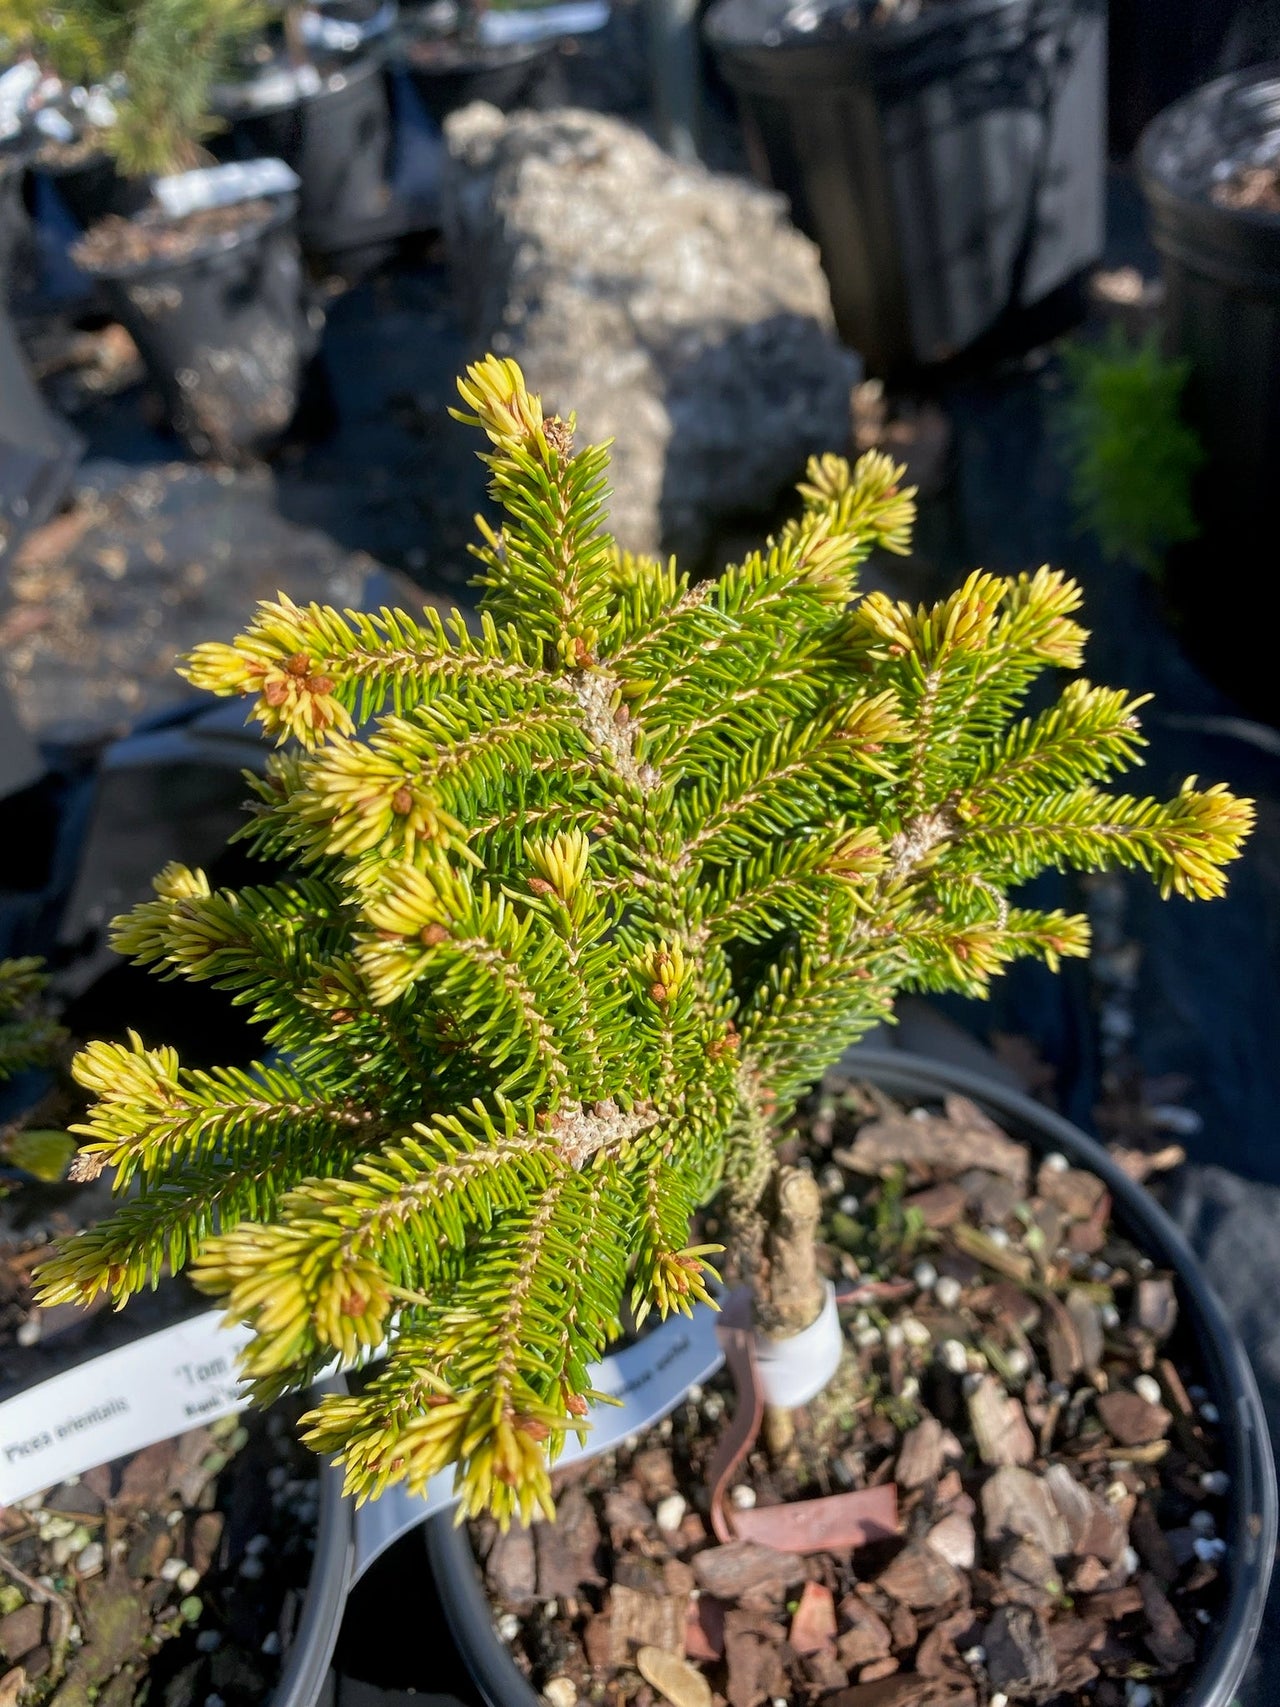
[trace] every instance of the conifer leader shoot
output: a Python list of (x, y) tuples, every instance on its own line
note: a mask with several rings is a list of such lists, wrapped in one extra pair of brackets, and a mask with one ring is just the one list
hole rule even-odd
[(574, 445), (574, 421), (545, 417), (514, 363), (489, 356), (460, 382), (467, 420), (483, 429), (501, 532), (481, 523), (481, 622), (267, 603), (235, 643), (199, 646), (184, 671), (198, 687), (241, 696), (281, 748), (260, 780), (246, 839), (292, 873), (267, 886), (212, 892), (204, 874), (170, 865), (149, 900), (115, 922), (114, 944), (133, 961), (230, 991), (262, 1029), (271, 1059), (246, 1070), (195, 1071), (165, 1048), (97, 1042), (78, 1057), (79, 1080), (96, 1094), (76, 1172), (136, 1187), (107, 1222), (72, 1238), (43, 1270), (43, 1302), (126, 1297), (181, 1264), (255, 1332), (245, 1363), (258, 1398), (306, 1386), (324, 1365), (394, 1339), (381, 1371), (359, 1395), (324, 1398), (308, 1419), (311, 1444), (340, 1455), (358, 1496), (454, 1466), (466, 1512), (550, 1510), (548, 1458), (588, 1412), (588, 1368), (615, 1332), (622, 1300), (666, 1314), (706, 1297), (710, 1247), (690, 1245), (692, 1212), (719, 1195), (737, 1267), (768, 1301), (766, 1213), (779, 1198), (774, 1136), (799, 1094), (907, 988), (979, 993), (1010, 960), (1085, 954), (1085, 919), (1013, 905), (1007, 892), (1045, 868), (1143, 867), (1167, 895), (1216, 897), (1252, 823), (1250, 803), (1189, 782), (1169, 803), (1110, 793), (1102, 785), (1139, 755), (1138, 700), (1075, 679), (1045, 711), (1022, 715), (1027, 690), (1045, 668), (1079, 666), (1078, 588), (1049, 568), (1007, 579), (977, 572), (941, 604), (919, 609), (855, 591), (857, 568), (875, 546), (906, 552), (915, 503), (885, 455), (811, 462), (800, 517), (741, 565), (693, 585), (669, 563), (619, 553), (603, 529), (607, 450)]

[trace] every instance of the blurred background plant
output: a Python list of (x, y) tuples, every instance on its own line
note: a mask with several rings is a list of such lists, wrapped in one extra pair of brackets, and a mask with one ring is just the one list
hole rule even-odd
[(259, 0), (74, 0), (73, 4), (51, 7), (42, 0), (0, 0), (0, 33), (16, 51), (28, 51), (44, 70), (68, 85), (106, 85), (115, 112), (111, 122), (98, 128), (97, 139), (126, 177), (170, 174), (201, 163), (200, 141), (218, 127), (208, 108), (211, 89), (236, 43), (260, 26), (267, 14)]
[[(24, 1073), (55, 1065), (63, 1051), (67, 1033), (52, 1017), (47, 998), (48, 977), (38, 957), (0, 959), (0, 1087)], [(0, 1125), (0, 1197), (6, 1192), (5, 1172), (13, 1168), (47, 1182), (61, 1179), (76, 1148), (76, 1141), (63, 1130), (24, 1128), (19, 1121)]]
[(1155, 332), (1135, 344), (1115, 326), (1100, 344), (1069, 343), (1063, 351), (1067, 393), (1059, 419), (1072, 500), (1081, 529), (1094, 535), (1108, 560), (1129, 559), (1158, 578), (1168, 549), (1197, 537), (1199, 530), (1193, 504), (1193, 480), (1205, 457), (1198, 436), (1182, 417), (1181, 404), (1190, 366), (1163, 356)]

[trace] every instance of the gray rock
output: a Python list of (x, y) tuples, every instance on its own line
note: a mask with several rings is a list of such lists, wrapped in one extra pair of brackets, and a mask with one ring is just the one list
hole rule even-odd
[(448, 120), (444, 219), (462, 307), (470, 319), (476, 353), (487, 347), (515, 357), (550, 411), (577, 410), (581, 439), (614, 439), (612, 527), (622, 546), (637, 552), (675, 549), (692, 562), (706, 549), (715, 518), (765, 510), (814, 452), (849, 447), (851, 389), (860, 376), (859, 360), (835, 340), (828, 290), (815, 247), (789, 224), (782, 198), (744, 181), (673, 161), (638, 129), (618, 119), (577, 109), (505, 114), (478, 102)]

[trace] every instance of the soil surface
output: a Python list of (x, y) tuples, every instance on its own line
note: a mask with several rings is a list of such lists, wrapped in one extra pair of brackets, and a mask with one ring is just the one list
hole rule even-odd
[(131, 218), (111, 214), (94, 224), (71, 252), (75, 264), (91, 274), (118, 274), (153, 265), (176, 263), (206, 250), (223, 247), (254, 234), (268, 223), (275, 211), (275, 204), (264, 197), (228, 206), (200, 209), (174, 220), (155, 207)]
[(1192, 1345), (1179, 1334), (1176, 1286), (1114, 1227), (1104, 1182), (1055, 1155), (1038, 1158), (961, 1097), (939, 1108), (904, 1109), (873, 1089), (830, 1078), (799, 1120), (789, 1148), (811, 1158), (823, 1194), (827, 1265), (838, 1284), (882, 1282), (880, 1296), (844, 1310), (845, 1357), (830, 1387), (795, 1417), (794, 1438), (754, 1446), (727, 1505), (737, 1511), (895, 1483), (901, 1536), (847, 1552), (781, 1553), (748, 1540), (717, 1541), (708, 1522), (707, 1464), (736, 1396), (726, 1374), (624, 1449), (560, 1473), (558, 1523), (500, 1534), (483, 1521), (472, 1526), (502, 1635), (521, 1669), (555, 1707), (586, 1701), (642, 1707), (756, 1707), (773, 1700), (847, 1707), (995, 1707), (993, 1703), (1173, 1707), (1221, 1605), (1226, 1492), (1217, 1422)]

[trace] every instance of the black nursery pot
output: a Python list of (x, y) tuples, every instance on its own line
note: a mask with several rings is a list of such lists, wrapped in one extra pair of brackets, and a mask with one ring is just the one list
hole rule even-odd
[(455, 38), (423, 35), (410, 37), (402, 44), (401, 61), (416, 93), (435, 123), (441, 127), (450, 113), (473, 101), (484, 101), (506, 112), (528, 102), (557, 50), (557, 42), (551, 40), (486, 47), (468, 45)]
[(819, 244), (841, 336), (861, 351), (873, 373), (886, 376), (949, 360), (998, 327), (1014, 342), (1039, 335), (1043, 322), (1027, 312), (1051, 297), (1070, 303), (1071, 287), (1103, 251), (1105, 0), (955, 0), (926, 6), (911, 22), (849, 23), (859, 6), (823, 8), (818, 0), (716, 0), (704, 30), (722, 71), (737, 95), (754, 172), (789, 197), (794, 219)]
[(74, 221), (83, 231), (99, 219), (109, 215), (131, 216), (141, 211), (151, 196), (149, 185), (145, 180), (128, 179), (121, 176), (111, 158), (106, 153), (93, 153), (81, 160), (65, 165), (37, 160), (35, 167), (37, 174), (49, 180)]
[(342, 61), (340, 67), (321, 72), (320, 88), (282, 104), (259, 102), (253, 82), (224, 86), (215, 96), (215, 107), (229, 128), (211, 141), (213, 150), (223, 161), (271, 157), (283, 159), (300, 178), (298, 228), (304, 250), (322, 256), (360, 245), (368, 229), (384, 213), (388, 199), (387, 168), (391, 136), (390, 110), (380, 55), (368, 52)]
[[(1057, 1151), (1102, 1179), (1112, 1195), (1116, 1217), (1136, 1243), (1177, 1276), (1179, 1306), (1203, 1357), (1206, 1381), (1219, 1408), (1227, 1469), (1231, 1476), (1227, 1605), (1197, 1673), (1177, 1707), (1231, 1707), (1261, 1625), (1277, 1540), (1277, 1481), (1262, 1403), (1245, 1352), (1185, 1240), (1149, 1193), (1129, 1179), (1101, 1146), (1075, 1126), (1025, 1096), (977, 1074), (901, 1051), (855, 1050), (842, 1065), (851, 1077), (867, 1080), (893, 1096), (933, 1101), (958, 1092), (980, 1105), (1011, 1134), (1039, 1152)], [(518, 1670), (493, 1627), (493, 1616), (466, 1531), (446, 1510), (425, 1525), (427, 1551), (438, 1594), (456, 1644), (488, 1707), (540, 1707), (541, 1701)]]
[(1192, 366), (1186, 394), (1187, 413), (1201, 435), (1210, 463), (1203, 496), (1216, 513), (1205, 513), (1206, 533), (1225, 525), (1239, 538), (1253, 534), (1269, 517), (1280, 472), (1280, 213), (1219, 205), (1211, 193), (1225, 166), (1250, 163), (1270, 144), (1280, 165), (1280, 62), (1216, 80), (1169, 108), (1145, 132), (1138, 153), (1140, 179), (1148, 202), (1153, 240), (1160, 252), (1166, 288), (1164, 318), (1170, 345)]
[(266, 221), (250, 224), (181, 259), (162, 259), (114, 272), (97, 270), (114, 313), (134, 338), (151, 377), (164, 397), (173, 427), (198, 454), (229, 459), (265, 452), (278, 440), (293, 418), (306, 365), (314, 351), (316, 335), (309, 320), (295, 223), (296, 199), (281, 196)]

